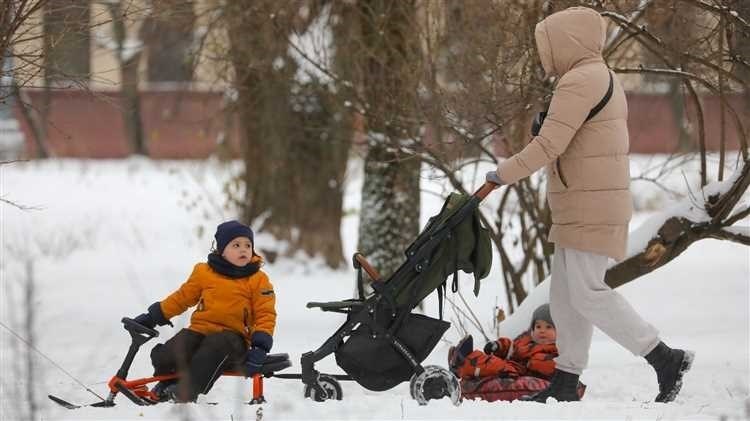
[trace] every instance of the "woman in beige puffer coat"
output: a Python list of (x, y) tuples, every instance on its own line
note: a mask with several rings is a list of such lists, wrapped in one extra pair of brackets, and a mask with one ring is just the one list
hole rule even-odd
[[(548, 181), (548, 199), (552, 214), (552, 226), (549, 238), (556, 246), (551, 275), (550, 296), (551, 313), (556, 326), (559, 355), (556, 359), (556, 369), (549, 387), (527, 399), (542, 402), (551, 396), (559, 400), (578, 400), (576, 389), (578, 378), (586, 366), (594, 325), (636, 355), (645, 357), (656, 370), (659, 387), (657, 402), (668, 402), (675, 398), (681, 387), (682, 377), (692, 363), (694, 353), (670, 348), (660, 341), (657, 330), (641, 318), (623, 297), (603, 283), (609, 259), (621, 260), (625, 257), (629, 222), (632, 210), (629, 182), (627, 103), (624, 91), (617, 77), (610, 72), (601, 54), (606, 34), (606, 23), (595, 9), (575, 7), (551, 15), (536, 25), (535, 35), (538, 52), (547, 77), (558, 77), (548, 112), (539, 132), (523, 150), (499, 164), (498, 169), (487, 174), (487, 180), (496, 184), (512, 184), (546, 166)], [(586, 119), (608, 91), (611, 79), (612, 96), (594, 117)]]

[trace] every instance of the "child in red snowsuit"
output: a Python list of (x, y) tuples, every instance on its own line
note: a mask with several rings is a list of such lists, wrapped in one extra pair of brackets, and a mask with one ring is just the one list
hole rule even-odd
[(530, 329), (513, 340), (503, 337), (485, 344), (484, 351), (478, 350), (473, 350), (473, 340), (470, 334), (461, 340), (458, 345), (449, 351), (449, 364), (451, 369), (459, 378), (464, 379), (493, 376), (514, 378), (522, 376), (532, 376), (549, 380), (555, 369), (554, 358), (558, 356), (558, 351), (555, 344), (556, 332), (554, 324), (550, 315), (549, 305), (545, 304), (534, 310)]

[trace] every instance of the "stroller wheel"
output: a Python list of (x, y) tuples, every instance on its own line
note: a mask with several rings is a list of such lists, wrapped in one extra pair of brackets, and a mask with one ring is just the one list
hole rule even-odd
[(429, 400), (434, 399), (440, 399), (444, 397), (449, 397), (454, 405), (458, 406), (461, 402), (461, 392), (459, 380), (452, 372), (439, 366), (433, 365), (423, 366), (424, 372), (413, 375), (410, 381), (410, 391), (412, 398), (416, 400), (420, 405), (426, 405)]
[(341, 400), (343, 396), (342, 389), (337, 379), (329, 375), (323, 374), (319, 374), (318, 380), (316, 385), (305, 385), (304, 394), (304, 398), (313, 398), (314, 401), (321, 402), (331, 399), (337, 400)]

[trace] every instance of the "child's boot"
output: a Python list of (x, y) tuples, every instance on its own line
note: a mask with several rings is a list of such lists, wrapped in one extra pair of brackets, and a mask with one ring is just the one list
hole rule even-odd
[(681, 388), (683, 375), (691, 368), (694, 358), (694, 352), (677, 349), (672, 349), (662, 342), (659, 343), (645, 358), (648, 362), (656, 371), (659, 388), (659, 394), (655, 397), (655, 402), (670, 402), (675, 399)]
[(578, 393), (579, 375), (555, 369), (549, 384), (545, 389), (533, 394), (521, 397), (520, 400), (525, 401), (533, 401), (542, 403), (546, 403), (548, 398), (553, 398), (559, 401), (580, 401)]
[(169, 401), (176, 392), (176, 386), (177, 380), (171, 380), (159, 381), (150, 391), (158, 398), (158, 402), (162, 402)]

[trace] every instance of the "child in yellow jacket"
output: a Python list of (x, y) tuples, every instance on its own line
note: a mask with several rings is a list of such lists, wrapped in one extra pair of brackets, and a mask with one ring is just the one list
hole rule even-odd
[(148, 312), (135, 317), (136, 322), (151, 328), (171, 324), (168, 320), (195, 306), (190, 325), (162, 344), (156, 345), (150, 354), (156, 375), (180, 373), (178, 381), (161, 382), (155, 386), (153, 392), (163, 400), (171, 399), (180, 402), (194, 401), (199, 393), (206, 394), (223, 371), (229, 369), (243, 369), (248, 376), (259, 372), (272, 345), (276, 319), (274, 290), (266, 274), (260, 270), (264, 260), (254, 252), (254, 235), (251, 228), (236, 221), (228, 221), (219, 225), (215, 234), (216, 248), (208, 256), (207, 262), (196, 264), (188, 280), (177, 290), (164, 299), (149, 306)]

